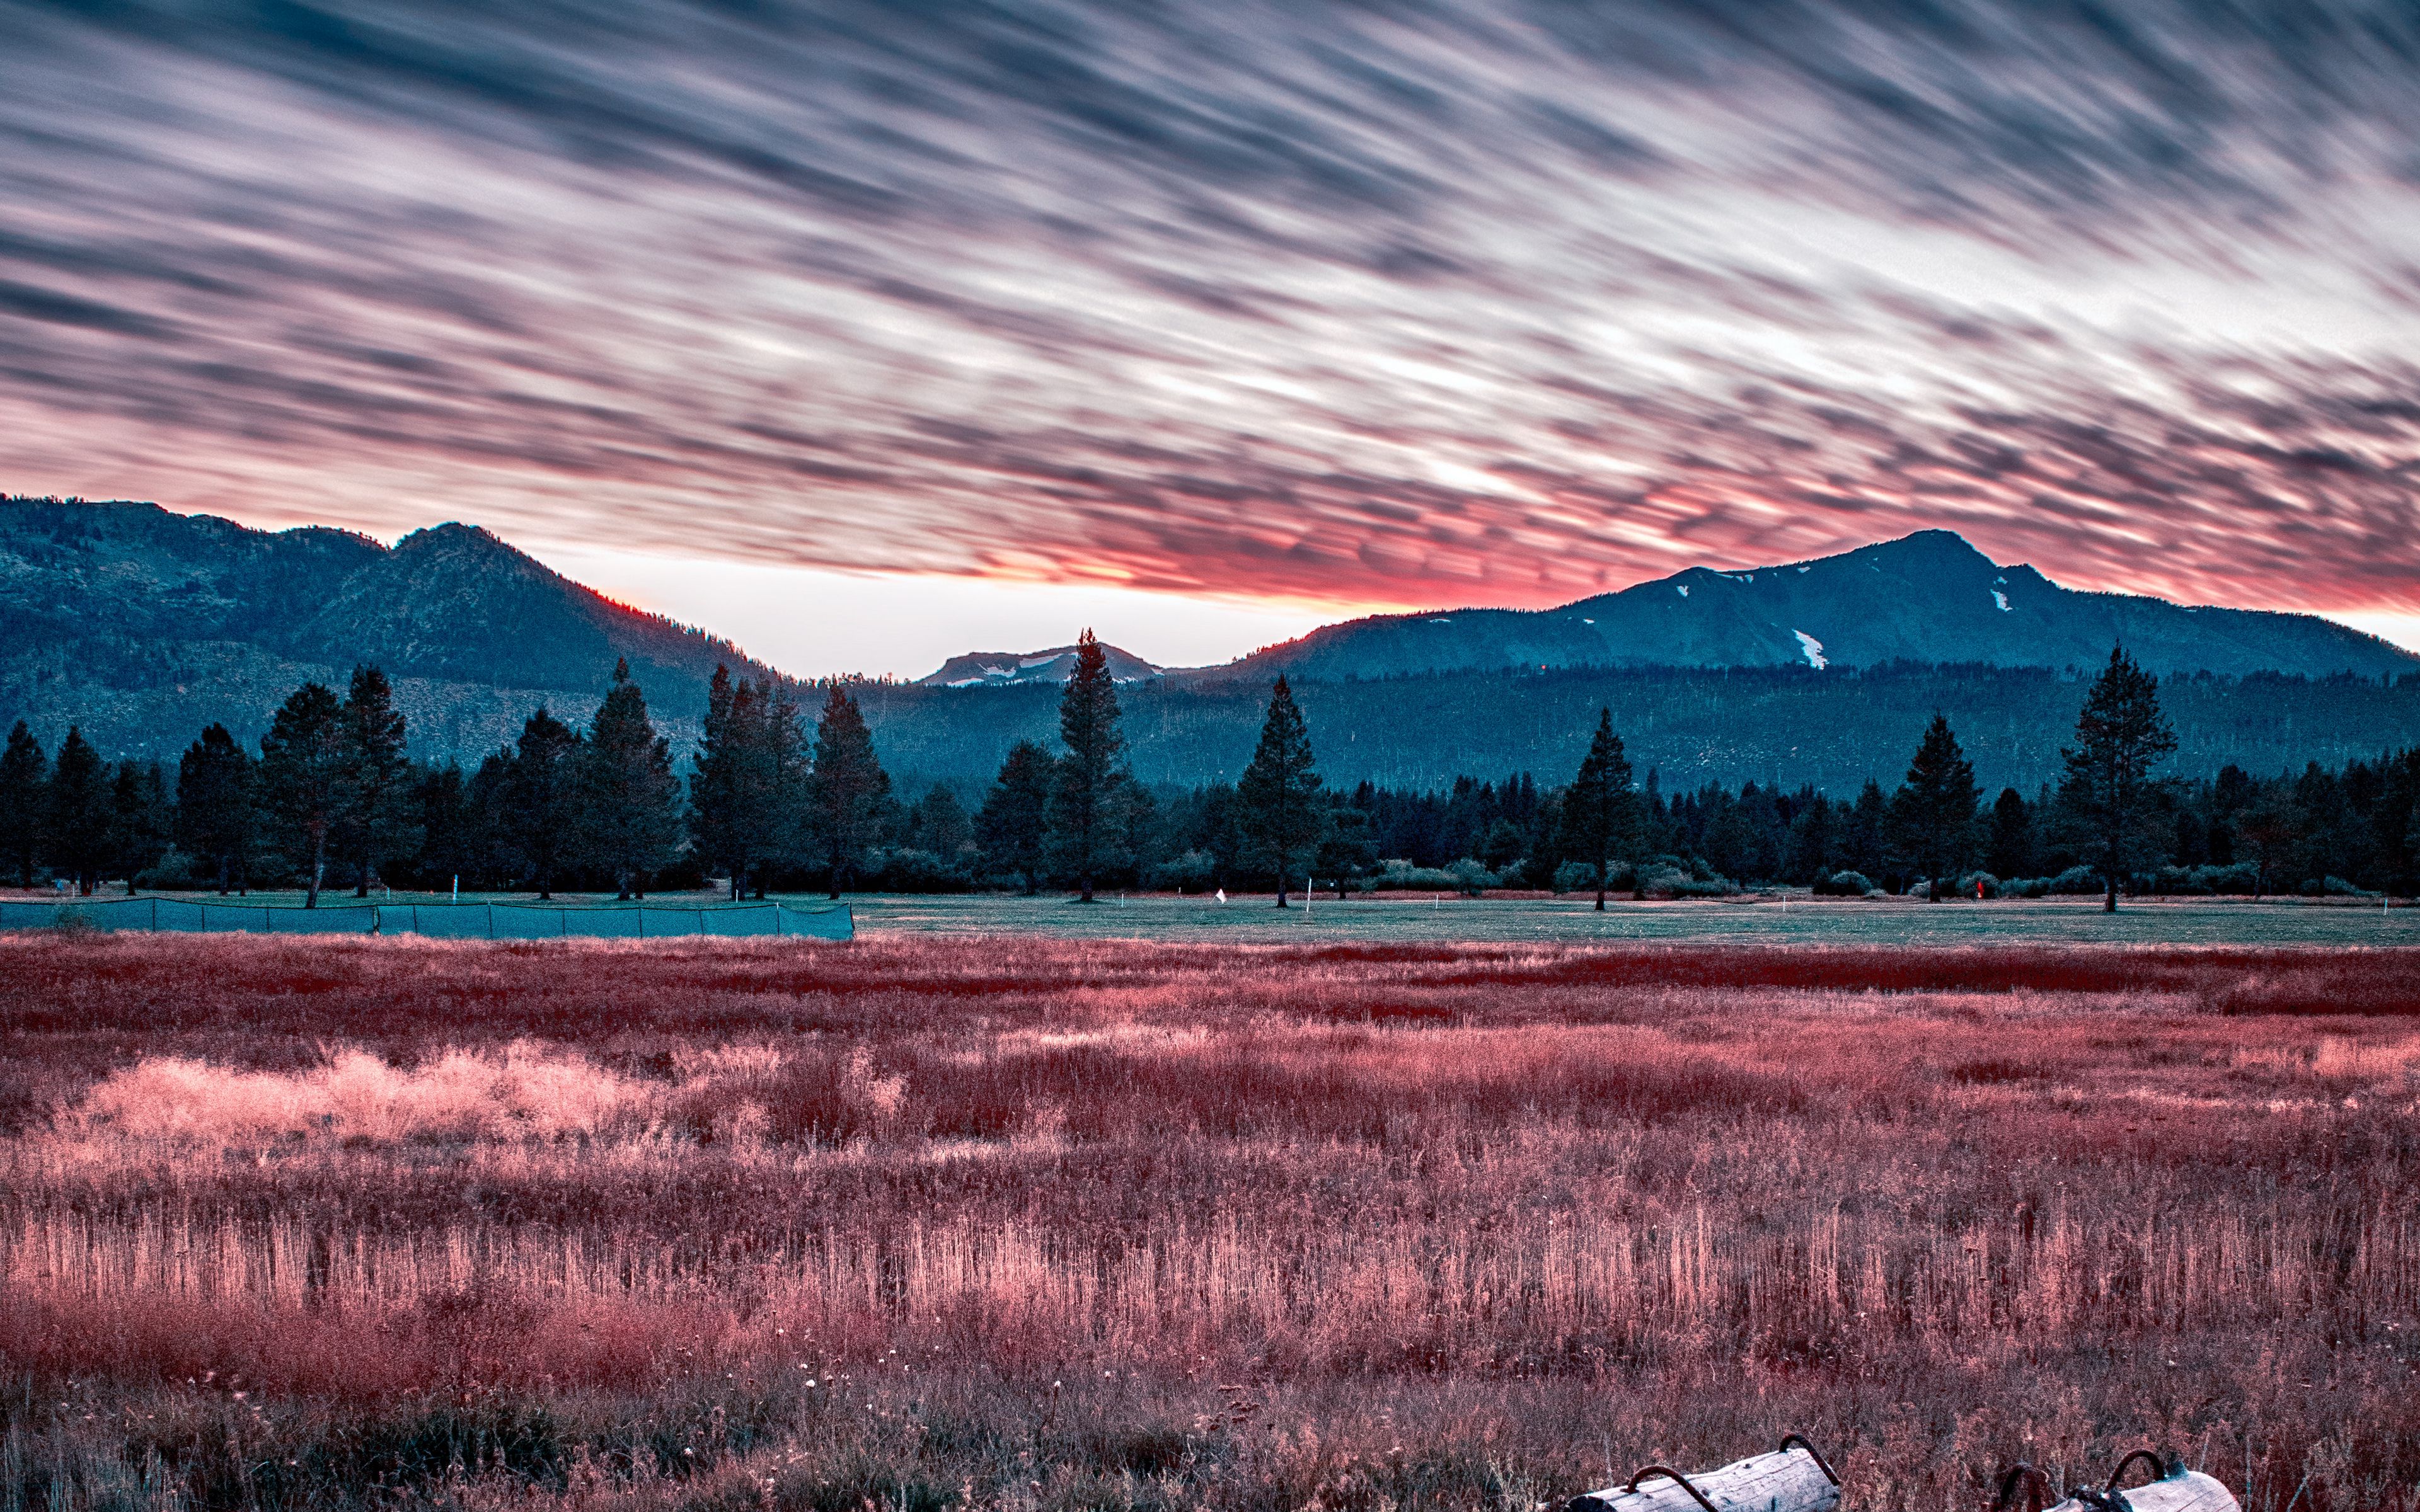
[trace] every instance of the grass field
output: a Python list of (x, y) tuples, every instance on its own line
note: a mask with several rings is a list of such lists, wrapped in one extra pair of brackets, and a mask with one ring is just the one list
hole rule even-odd
[(875, 933), (849, 946), (762, 941), (503, 945), (214, 936), (0, 936), (0, 1506), (789, 1508), (804, 1512), (1481, 1507), (1529, 1512), (1648, 1461), (1712, 1465), (1803, 1429), (1843, 1465), (1854, 1508), (1975, 1506), (1991, 1472), (2023, 1456), (2074, 1483), (2145, 1443), (2174, 1446), (2267, 1512), (2420, 1506), (2420, 951), (2147, 948), (1150, 942)]
[[(1088, 907), (1066, 896), (852, 894), (845, 900), (861, 933), (1039, 935), (1051, 937), (1283, 944), (1330, 941), (1613, 944), (1690, 940), (1730, 943), (1952, 946), (2040, 943), (2367, 947), (2420, 944), (2420, 908), (2333, 901), (2127, 901), (2116, 916), (2102, 914), (2099, 899), (1952, 901), (1815, 899), (1802, 891), (1717, 901), (1633, 902), (1616, 899), (1599, 915), (1589, 897), (1404, 895), (1389, 893), (1341, 903), (1326, 897), (1280, 912), (1267, 895), (1236, 895), (1224, 904), (1201, 896), (1109, 893)], [(654, 895), (644, 902), (657, 906), (715, 905), (723, 895), (706, 890)], [(555, 906), (613, 906), (612, 895), (560, 893)], [(781, 902), (811, 910), (832, 906), (822, 893), (778, 894)], [(300, 907), (300, 893), (262, 891), (243, 901)], [(444, 903), (447, 895), (394, 892), (380, 901)], [(479, 895), (464, 901), (535, 903), (535, 894)], [(322, 907), (351, 906), (350, 893), (324, 893)], [(0, 896), (50, 902), (51, 894), (7, 891)], [(214, 894), (163, 894), (209, 902)]]

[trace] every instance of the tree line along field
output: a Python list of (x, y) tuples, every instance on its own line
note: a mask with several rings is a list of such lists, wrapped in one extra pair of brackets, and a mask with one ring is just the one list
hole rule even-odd
[(827, 683), (812, 726), (788, 684), (714, 674), (700, 747), (679, 763), (624, 665), (583, 730), (539, 708), (515, 742), (465, 770), (414, 761), (394, 690), (377, 667), (356, 667), (346, 693), (307, 683), (281, 705), (256, 757), (222, 726), (209, 726), (175, 764), (109, 762), (72, 727), (53, 759), (20, 721), (0, 755), (0, 875), (94, 890), (112, 878), (140, 889), (300, 887), (312, 906), (320, 886), (529, 892), (606, 887), (622, 898), (720, 883), (733, 894), (803, 887), (922, 894), (1095, 887), (1197, 892), (1322, 883), (1338, 891), (1590, 890), (1651, 898), (1721, 896), (1781, 884), (1828, 893), (2004, 895), (2409, 897), (2420, 885), (2420, 748), (2262, 779), (2233, 766), (2191, 780), (2164, 770), (2174, 743), (2156, 684), (2118, 653), (2085, 697), (2064, 780), (2028, 795), (2008, 787), (1987, 802), (1956, 728), (1936, 714), (1892, 792), (1870, 780), (1853, 797), (1756, 782), (1665, 794), (1653, 767), (1640, 777), (1606, 706), (1568, 783), (1544, 785), (1527, 771), (1429, 792), (1326, 785), (1319, 776), (1311, 722), (1281, 677), (1269, 690), (1260, 745), (1235, 782), (1156, 790), (1135, 777), (1119, 693), (1098, 644), (1085, 639), (1060, 698), (1060, 750), (1016, 742), (987, 788), (895, 793), (851, 681)]
[(855, 943), (509, 944), (26, 934), (0, 936), (0, 1501), (15, 1507), (557, 1506), (710, 1509), (1487, 1507), (1529, 1512), (1650, 1462), (1712, 1465), (1803, 1429), (1834, 1458), (1860, 1509), (1978, 1504), (1990, 1475), (2022, 1457), (2075, 1484), (2143, 1443), (2172, 1446), (2263, 1512), (2420, 1507), (2420, 1422), (2410, 1411), (2420, 1316), (2420, 951), (2075, 947), (1805, 949), (1383, 942), (1304, 946), (873, 936)]

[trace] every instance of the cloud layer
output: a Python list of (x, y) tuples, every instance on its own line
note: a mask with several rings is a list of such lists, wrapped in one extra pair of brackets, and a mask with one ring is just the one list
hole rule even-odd
[(1690, 563), (1780, 561), (1939, 524), (2070, 582), (2276, 608), (2420, 608), (2420, 17), (2406, 5), (1819, 0), (1394, 0), (1387, 5), (554, 4), (0, 4), (0, 487), (117, 495), (381, 531), (461, 517), (525, 536), (845, 567), (1019, 576), (1368, 603), (1548, 604)]

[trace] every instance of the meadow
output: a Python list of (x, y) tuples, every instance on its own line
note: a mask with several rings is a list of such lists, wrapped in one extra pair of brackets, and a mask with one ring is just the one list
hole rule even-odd
[(1712, 1465), (1803, 1430), (1840, 1466), (1854, 1508), (1977, 1506), (1991, 1473), (2020, 1457), (2077, 1483), (2144, 1443), (2174, 1447), (2263, 1512), (2420, 1506), (2420, 950), (2312, 947), (1091, 939), (901, 931), (854, 941), (478, 944), (229, 936), (0, 935), (0, 1508), (494, 1506), (905, 1512), (1471, 1507), (1533, 1512), (1650, 1461)]

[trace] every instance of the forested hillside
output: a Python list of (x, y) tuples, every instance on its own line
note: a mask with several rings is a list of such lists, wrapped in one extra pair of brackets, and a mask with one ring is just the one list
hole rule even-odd
[(692, 738), (714, 666), (764, 672), (726, 640), (613, 602), (562, 577), (483, 530), (453, 524), (415, 532), (391, 548), (348, 532), (313, 528), (270, 532), (142, 503), (0, 500), (0, 723), (22, 717), (54, 738), (72, 720), (104, 748), (133, 754), (172, 754), (199, 724), (218, 722), (248, 740), (260, 734), (278, 702), (302, 680), (341, 684), (356, 663), (384, 667), (427, 750), (474, 759), (514, 735), (530, 709), (548, 700), (593, 708), (617, 658), (656, 689), (668, 722)]
[[(1932, 712), (1948, 714), (1985, 783), (2031, 789), (2055, 778), (2087, 683), (2081, 675), (2037, 669), (1892, 666), (1864, 671), (1587, 669), (1522, 674), (1474, 671), (1372, 681), (1298, 682), (1294, 687), (1330, 781), (1413, 789), (1450, 785), (1458, 775), (1514, 772), (1561, 773), (1577, 762), (1599, 706), (1609, 707), (1640, 774), (1659, 770), (1668, 790), (1746, 780), (1853, 794), (1869, 777), (1892, 781)], [(2311, 760), (2335, 766), (2420, 740), (2420, 679), (2200, 676), (2166, 678), (2162, 689), (2180, 741), (2179, 770), (2213, 772), (2231, 764), (2255, 774), (2298, 771)], [(1015, 741), (1055, 739), (1058, 690), (1049, 687), (940, 689), (867, 683), (859, 695), (887, 764), (920, 780), (987, 781)], [(1266, 683), (1240, 680), (1186, 685), (1157, 680), (1123, 688), (1135, 775), (1149, 784), (1232, 781), (1250, 757), (1267, 694)]]

